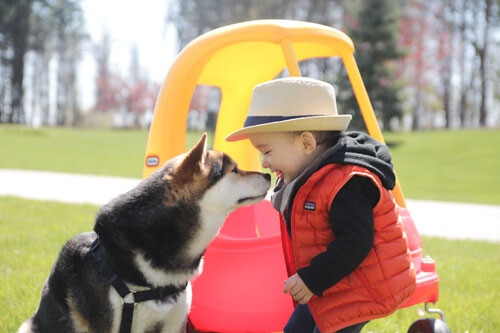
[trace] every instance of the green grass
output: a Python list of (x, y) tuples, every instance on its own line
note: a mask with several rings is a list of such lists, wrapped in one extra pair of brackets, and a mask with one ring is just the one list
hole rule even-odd
[(50, 271), (52, 265), (66, 240), (80, 232), (92, 230), (94, 217), (98, 207), (90, 205), (73, 205), (50, 202), (24, 200), (11, 197), (0, 197), (0, 270), (1, 274), (0, 281), (0, 332), (15, 332), (21, 323), (33, 314), (39, 304), (41, 288)]
[[(90, 205), (75, 205), (28, 200), (11, 197), (0, 197), (0, 273), (0, 332), (15, 332), (19, 325), (37, 309), (42, 286), (58, 253), (65, 241), (80, 232), (91, 230), (97, 207)], [(424, 237), (424, 255), (430, 255), (436, 260), (438, 273), (440, 274), (440, 299), (436, 306), (445, 312), (451, 332), (494, 332), (500, 330), (500, 288), (498, 284), (500, 273), (500, 244), (496, 243), (469, 241), (455, 241), (436, 238)], [(368, 332), (405, 332), (412, 322), (419, 318), (417, 308), (422, 306), (408, 308), (399, 310), (389, 317), (370, 322), (363, 331)]]
[[(95, 129), (43, 128), (35, 129), (23, 126), (7, 125), (0, 125), (0, 168), (43, 170), (84, 174), (91, 174), (140, 178), (142, 175), (148, 132), (147, 130), (115, 130)], [(201, 136), (201, 132), (192, 132), (187, 135), (186, 145), (191, 148)], [(211, 138), (208, 143), (211, 145)]]
[[(385, 139), (390, 144), (396, 170), (406, 197), (416, 199), (479, 203), (500, 205), (500, 149), (500, 131), (486, 130), (463, 130), (459, 131), (441, 131), (406, 133), (385, 133)], [(34, 129), (20, 126), (0, 125), (0, 168), (28, 169), (141, 178), (148, 132), (144, 130), (108, 130), (49, 128)], [(187, 147), (192, 147), (202, 132), (190, 132), (187, 137)], [(211, 145), (213, 135), (209, 135), (209, 145)]]
[[(432, 237), (423, 237), (425, 255), (431, 255), (436, 262), (436, 269), (440, 277), (440, 295), (435, 307), (441, 309), (444, 313), (451, 332), (498, 332), (500, 328), (500, 288), (498, 284), (498, 279), (500, 272), (500, 244), (496, 243), (458, 240), (449, 240)], [(421, 318), (418, 314), (417, 309), (423, 309), (423, 305), (418, 305), (399, 310), (389, 317), (372, 321), (365, 327), (364, 332), (406, 332), (411, 323), (415, 320)], [(430, 315), (426, 313), (424, 317), (440, 318), (438, 315)]]
[(385, 135), (385, 140), (390, 144), (395, 167), (405, 195), (410, 198), (419, 199), (494, 204), (500, 205), (500, 172), (500, 130), (462, 130), (460, 131), (441, 131), (406, 133), (389, 133)]

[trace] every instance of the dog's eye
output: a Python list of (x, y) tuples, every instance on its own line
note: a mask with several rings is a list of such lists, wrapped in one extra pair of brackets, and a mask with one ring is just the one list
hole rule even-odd
[(232, 171), (232, 173), (236, 173), (237, 174), (238, 173), (238, 169), (236, 166)]

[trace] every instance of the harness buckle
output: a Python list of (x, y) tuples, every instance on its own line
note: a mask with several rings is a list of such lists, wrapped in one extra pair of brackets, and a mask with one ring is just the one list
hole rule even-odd
[[(120, 301), (122, 306), (129, 305), (133, 305), (137, 304), (136, 297), (135, 299), (135, 294), (136, 292), (132, 290), (129, 290), (129, 293), (124, 296), (125, 297), (120, 297)], [(124, 300), (127, 299), (127, 301)], [(130, 295), (132, 296), (129, 296)], [(130, 302), (131, 301), (133, 302)]]
[(92, 252), (94, 252), (99, 245), (99, 237), (97, 237), (93, 242), (91, 245), (90, 250)]
[(135, 307), (137, 303), (133, 302), (135, 303), (129, 303), (123, 302), (123, 299), (122, 302), (122, 306), (125, 308), (135, 308)]

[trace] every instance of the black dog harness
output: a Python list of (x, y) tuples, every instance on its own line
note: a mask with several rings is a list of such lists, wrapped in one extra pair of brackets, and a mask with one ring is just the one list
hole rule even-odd
[[(176, 296), (186, 288), (187, 284), (181, 287), (170, 285), (153, 289), (141, 291), (131, 291), (122, 280), (118, 277), (109, 264), (105, 257), (99, 242), (99, 237), (92, 243), (90, 250), (99, 266), (101, 272), (118, 293), (122, 299), (123, 306), (122, 311), (122, 317), (120, 325), (120, 333), (129, 333), (131, 329), (135, 304), (151, 300), (161, 300), (168, 297)], [(132, 293), (134, 301), (133, 303), (128, 303), (123, 299), (130, 293)]]

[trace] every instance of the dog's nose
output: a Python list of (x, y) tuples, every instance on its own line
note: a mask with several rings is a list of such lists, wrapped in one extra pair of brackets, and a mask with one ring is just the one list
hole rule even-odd
[(265, 175), (264, 173), (264, 178), (269, 181), (271, 180), (271, 175), (266, 173)]

